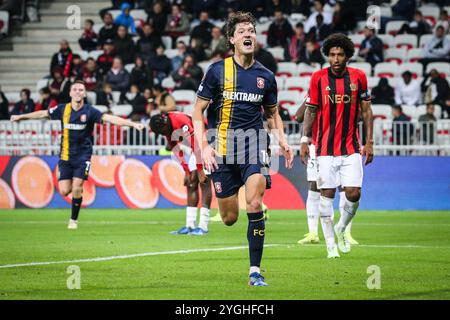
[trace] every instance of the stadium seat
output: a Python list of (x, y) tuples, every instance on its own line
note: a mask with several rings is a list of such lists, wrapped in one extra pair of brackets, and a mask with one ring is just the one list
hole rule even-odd
[[(422, 115), (426, 113), (426, 105), (420, 105), (416, 107), (415, 114), (415, 118), (417, 118), (417, 119)], [(435, 104), (434, 107), (435, 107), (434, 116), (437, 118), (435, 119), (440, 119), (441, 113), (441, 108), (440, 106)]]
[[(169, 36), (162, 36), (161, 39), (163, 44), (166, 50), (167, 49), (172, 49), (172, 38)], [(189, 44), (190, 43), (186, 43), (187, 47)]]
[(118, 103), (120, 99), (121, 93), (120, 91), (112, 91), (113, 101), (113, 102), (117, 104)]
[(402, 20), (404, 21), (391, 21), (387, 22), (386, 27), (386, 34), (395, 35), (401, 28), (404, 23), (410, 23), (406, 20)]
[(414, 62), (416, 63), (405, 63), (399, 66), (400, 70), (399, 72), (400, 76), (404, 71), (409, 71), (413, 74), (413, 78), (415, 79), (422, 76), (423, 72), (423, 65), (420, 63)]
[(297, 71), (296, 75), (298, 75), (302, 77), (305, 76), (310, 76), (316, 71), (321, 69), (320, 65), (316, 66), (316, 67), (309, 65), (305, 63), (299, 63), (297, 67)]
[(135, 64), (133, 63), (129, 64), (126, 64), (124, 68), (125, 68), (126, 71), (127, 69), (128, 74), (129, 72), (130, 74), (135, 66)]
[(401, 47), (403, 48), (390, 48), (385, 50), (384, 53), (384, 61), (387, 62), (395, 62), (398, 64), (402, 64), (400, 63), (406, 62), (407, 56), (407, 51), (405, 47)]
[(414, 105), (410, 106), (411, 105), (402, 105), (402, 109), (403, 113), (410, 117), (411, 117), (412, 120), (416, 120), (418, 118), (417, 115), (416, 109), (418, 108)]
[(295, 76), (297, 73), (297, 66), (295, 63), (291, 62), (282, 62), (278, 63), (278, 70), (276, 75), (279, 76), (284, 76), (288, 77)]
[(5, 96), (10, 104), (12, 103), (14, 104), (20, 100), (20, 93), (18, 92), (4, 92)]
[(382, 17), (392, 17), (392, 10), (390, 6), (383, 6), (385, 5), (378, 7), (380, 8), (380, 12)]
[(177, 105), (181, 104), (184, 105), (194, 104), (196, 99), (196, 95), (195, 91), (191, 90), (176, 90), (172, 92), (172, 94), (175, 100)]
[(102, 50), (93, 50), (88, 53), (88, 56), (94, 58), (92, 59), (97, 60), (99, 56), (103, 54), (105, 52)]
[(380, 104), (376, 104), (372, 105), (372, 110), (375, 118), (380, 117), (378, 118), (387, 119), (391, 119), (392, 117), (392, 108), (390, 105)]
[(363, 35), (359, 34), (350, 34), (348, 37), (351, 39), (355, 46), (359, 48), (361, 45), (361, 44), (365, 37)]
[[(194, 104), (190, 104), (186, 105), (182, 105), (182, 106), (179, 111), (183, 112), (191, 116), (192, 116), (192, 115), (194, 108)], [(178, 105), (177, 108), (178, 110)]]
[(283, 77), (275, 76), (278, 90), (284, 90), (285, 88), (285, 77)]
[(412, 48), (417, 47), (418, 43), (418, 39), (417, 35), (411, 34), (401, 34), (394, 37), (394, 44), (396, 48), (406, 47), (408, 50)]
[(407, 61), (411, 63), (412, 62), (416, 62), (423, 57), (423, 49), (421, 48), (413, 48), (407, 51)]
[(416, 9), (420, 11), (425, 19), (431, 22), (432, 22), (432, 26), (434, 26), (436, 22), (439, 18), (440, 12), (440, 8), (436, 6), (428, 5), (424, 5)]
[(198, 67), (199, 65), (202, 69), (203, 73), (206, 73), (207, 70), (211, 64), (211, 62), (209, 61), (204, 61), (199, 63), (198, 62)]
[(36, 88), (36, 92), (40, 92), (38, 91), (43, 88), (48, 86), (49, 80), (50, 79), (41, 79), (37, 81)]
[(178, 49), (173, 49), (169, 48), (169, 49), (166, 48), (164, 52), (165, 55), (170, 59), (174, 58), (178, 53)]
[(95, 105), (96, 104), (97, 96), (96, 92), (90, 91), (86, 91), (86, 95), (88, 103), (92, 105)]
[(268, 30), (272, 21), (266, 21), (268, 22), (261, 23), (256, 25), (256, 30), (257, 34), (266, 35), (268, 32)]
[(307, 92), (309, 88), (310, 78), (311, 77), (289, 77), (291, 78), (286, 78), (285, 83), (285, 89), (291, 91), (295, 91), (293, 90), (300, 92), (300, 93)]
[(368, 77), (372, 75), (372, 67), (370, 63), (366, 62), (353, 62), (349, 64), (350, 67), (359, 69), (363, 71)]
[(176, 42), (181, 41), (185, 43), (187, 47), (188, 46), (190, 45), (190, 35), (184, 35), (182, 36), (177, 37)]
[(130, 14), (135, 20), (136, 27), (142, 27), (142, 26), (146, 21), (148, 16), (144, 9), (134, 9), (130, 11)]
[(161, 83), (162, 87), (170, 91), (174, 91), (172, 90), (174, 89), (176, 84), (171, 76), (164, 78)]
[(256, 39), (258, 43), (259, 43), (262, 48), (266, 48), (268, 46), (267, 43), (267, 35), (265, 34), (257, 34)]
[(276, 60), (277, 61), (283, 61), (284, 59), (284, 49), (279, 47), (276, 47), (272, 48), (268, 48), (267, 51), (271, 53)]
[(112, 15), (114, 20), (122, 13), (121, 10), (108, 10), (108, 12)]
[(101, 112), (104, 113), (109, 111), (109, 108), (107, 106), (101, 105), (94, 105), (92, 106)]
[(369, 89), (373, 89), (376, 85), (377, 86), (380, 80), (380, 77), (367, 77), (367, 80)]
[(394, 47), (394, 37), (392, 35), (388, 34), (377, 34), (377, 37), (381, 39), (382, 40), (384, 49), (391, 48), (389, 47)]
[(123, 117), (127, 117), (131, 114), (132, 110), (133, 109), (131, 105), (127, 104), (123, 104), (125, 105), (116, 105), (111, 107), (111, 112), (112, 110), (113, 115), (115, 115)]
[(427, 42), (428, 43), (433, 37), (433, 35), (431, 34), (425, 34), (420, 37), (419, 46), (421, 48), (423, 48)]
[(278, 93), (278, 100), (280, 105), (286, 108), (288, 108), (288, 106), (299, 106), (302, 101), (302, 95), (297, 91), (280, 90)]
[(73, 52), (74, 56), (76, 54), (80, 56), (83, 61), (87, 61), (85, 60), (89, 57), (89, 53), (87, 51), (79, 50), (74, 50)]
[(426, 71), (427, 75), (432, 69), (436, 69), (441, 75), (442, 76), (450, 76), (450, 63), (446, 62), (432, 62), (427, 64)]
[(396, 63), (392, 62), (381, 62), (377, 64), (376, 64), (374, 68), (374, 76), (383, 77), (394, 77), (399, 74), (398, 73), (398, 66)]
[(9, 12), (7, 11), (2, 11), (4, 10), (0, 11), (0, 20), (2, 23), (2, 25), (0, 27), (0, 34), (8, 34), (9, 30)]

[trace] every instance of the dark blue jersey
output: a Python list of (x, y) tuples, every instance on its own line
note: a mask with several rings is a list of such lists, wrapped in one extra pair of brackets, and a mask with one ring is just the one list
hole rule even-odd
[(229, 147), (230, 142), (234, 142), (236, 147), (236, 136), (231, 140), (231, 135), (238, 129), (242, 129), (246, 132), (252, 129), (258, 132), (263, 129), (263, 120), (262, 107), (275, 107), (277, 104), (277, 87), (274, 74), (257, 61), (250, 68), (245, 69), (236, 63), (232, 56), (211, 65), (205, 75), (198, 89), (197, 94), (200, 98), (212, 101), (207, 110), (208, 126), (209, 129), (216, 129), (216, 148), (220, 155), (225, 155), (235, 153), (234, 148)]
[(50, 118), (53, 120), (60, 120), (62, 131), (60, 157), (62, 161), (77, 160), (81, 160), (85, 161), (90, 159), (93, 149), (93, 131), (95, 123), (101, 123), (102, 113), (89, 104), (84, 104), (82, 108), (76, 111), (71, 107), (71, 103), (61, 104), (48, 110)]

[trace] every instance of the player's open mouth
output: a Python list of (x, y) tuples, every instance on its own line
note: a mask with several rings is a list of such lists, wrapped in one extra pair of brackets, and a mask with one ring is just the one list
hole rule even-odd
[(245, 48), (247, 49), (251, 49), (252, 45), (252, 41), (250, 40), (245, 40), (243, 43)]

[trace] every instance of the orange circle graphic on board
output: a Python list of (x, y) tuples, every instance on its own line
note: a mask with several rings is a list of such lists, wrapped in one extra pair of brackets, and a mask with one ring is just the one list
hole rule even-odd
[(0, 209), (11, 209), (15, 208), (15, 197), (13, 192), (9, 186), (4, 180), (0, 179)]
[(153, 176), (152, 181), (154, 185), (166, 199), (177, 205), (186, 205), (187, 201), (187, 192), (186, 188), (183, 183), (184, 183), (185, 172), (179, 163), (174, 161), (170, 159), (164, 159), (156, 162), (153, 167)]
[(124, 161), (116, 168), (115, 177), (115, 183), (117, 191), (123, 202), (130, 208), (152, 208), (157, 204), (159, 197), (159, 193), (157, 188), (152, 185), (152, 171), (141, 161), (130, 158)]
[(38, 157), (28, 156), (20, 159), (15, 165), (12, 171), (11, 178), (11, 184), (17, 199), (30, 208), (40, 208), (45, 207), (49, 204), (53, 197), (54, 191), (54, 185), (50, 169), (45, 161)]
[(115, 173), (117, 166), (121, 164), (125, 159), (125, 157), (120, 155), (114, 156), (92, 156), (91, 161), (90, 177), (91, 177), (96, 186), (108, 188), (114, 187), (115, 183)]

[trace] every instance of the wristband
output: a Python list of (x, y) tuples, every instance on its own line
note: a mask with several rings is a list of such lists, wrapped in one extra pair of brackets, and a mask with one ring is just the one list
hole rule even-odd
[(308, 143), (310, 142), (310, 138), (306, 136), (302, 136), (300, 140), (301, 145), (303, 143), (309, 144)]

